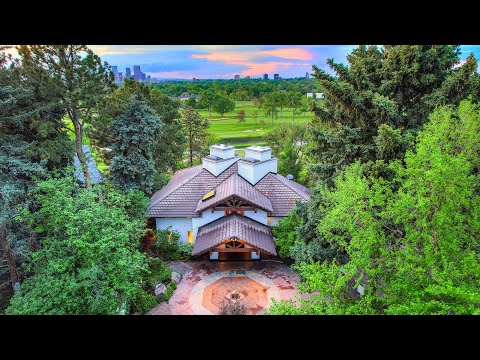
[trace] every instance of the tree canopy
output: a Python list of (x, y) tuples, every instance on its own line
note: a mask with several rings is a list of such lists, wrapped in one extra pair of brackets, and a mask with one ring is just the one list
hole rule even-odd
[(363, 163), (378, 160), (402, 159), (412, 136), (416, 134), (435, 107), (448, 104), (454, 105), (473, 92), (478, 81), (477, 62), (471, 54), (463, 64), (459, 65), (459, 46), (437, 45), (393, 45), (380, 48), (376, 46), (360, 46), (347, 56), (348, 65), (336, 63), (331, 58), (327, 62), (336, 75), (331, 75), (314, 65), (315, 76), (324, 91), (323, 106), (318, 106), (314, 109), (318, 118), (317, 123), (322, 122), (329, 127), (312, 125), (312, 143), (311, 154), (315, 164), (311, 166), (312, 174), (332, 186), (334, 177), (355, 161), (359, 160)]
[(42, 247), (32, 254), (27, 267), (34, 274), (26, 278), (7, 310), (7, 314), (115, 314), (128, 313), (132, 302), (141, 287), (141, 273), (147, 269), (144, 255), (138, 251), (138, 241), (143, 232), (144, 220), (143, 216), (147, 205), (147, 198), (140, 192), (123, 193), (108, 185), (97, 185), (91, 190), (81, 187), (74, 181), (73, 171), (67, 175), (42, 181), (32, 192), (28, 210), (23, 215), (30, 225), (42, 238)]
[(457, 109), (442, 107), (433, 112), (424, 129), (419, 132), (414, 151), (406, 151), (404, 166), (399, 160), (390, 165), (395, 175), (391, 181), (369, 174), (360, 162), (350, 165), (342, 175), (336, 178), (334, 190), (322, 189), (324, 210), (316, 225), (317, 231), (344, 254), (343, 258), (326, 259), (316, 262), (304, 262), (299, 267), (303, 280), (302, 290), (317, 293), (298, 308), (291, 303), (276, 304), (271, 311), (276, 314), (308, 313), (319, 314), (480, 314), (480, 294), (477, 289), (480, 272), (480, 194), (479, 190), (480, 140), (480, 112), (478, 106), (463, 100)]

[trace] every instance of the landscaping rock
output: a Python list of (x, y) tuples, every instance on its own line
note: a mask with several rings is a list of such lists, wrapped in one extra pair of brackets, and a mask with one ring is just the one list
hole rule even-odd
[(173, 271), (171, 275), (171, 279), (177, 284), (181, 281), (182, 275), (177, 272)]
[(154, 291), (157, 301), (162, 301), (163, 296), (166, 292), (167, 291), (167, 287), (163, 284), (157, 284)]

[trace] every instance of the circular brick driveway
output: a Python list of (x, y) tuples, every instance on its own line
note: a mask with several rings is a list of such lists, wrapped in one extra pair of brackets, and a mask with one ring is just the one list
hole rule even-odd
[(298, 275), (291, 270), (288, 265), (282, 263), (266, 261), (244, 262), (217, 262), (203, 261), (172, 262), (168, 265), (183, 276), (168, 304), (161, 303), (148, 314), (197, 315), (211, 315), (218, 314), (222, 305), (232, 300), (232, 293), (245, 306), (247, 315), (261, 314), (267, 310), (271, 304), (272, 299), (279, 300), (295, 300), (299, 294), (296, 285), (299, 281)]

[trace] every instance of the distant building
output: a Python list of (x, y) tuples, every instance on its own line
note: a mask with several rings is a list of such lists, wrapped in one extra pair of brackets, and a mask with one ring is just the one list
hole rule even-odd
[[(315, 98), (318, 99), (323, 98), (323, 93), (315, 93)], [(307, 98), (311, 98), (313, 97), (313, 93), (307, 93)]]
[(274, 74), (274, 80), (279, 80), (280, 78), (279, 74)]
[(288, 90), (283, 89), (282, 90), (278, 90), (279, 93), (284, 93)]
[(126, 68), (125, 77), (126, 78), (130, 78), (131, 76), (131, 70), (130, 68)]
[(143, 72), (141, 72), (140, 75), (140, 80), (141, 82), (145, 82), (146, 80), (146, 74)]
[(305, 77), (307, 79), (309, 78), (309, 74), (307, 71)]
[(115, 80), (116, 78), (116, 82), (120, 83), (123, 82), (123, 72), (119, 72), (116, 77)]
[(117, 77), (118, 73), (118, 67), (116, 66), (112, 66), (111, 69), (113, 73), (115, 78)]
[(133, 67), (134, 75), (135, 76), (133, 76), (136, 81), (140, 81), (141, 77), (141, 71), (140, 66), (136, 65)]
[(250, 79), (250, 76), (246, 76), (245, 79)]
[(240, 75), (236, 74), (234, 77), (235, 80), (239, 80), (240, 79)]
[(268, 80), (268, 74), (264, 74), (263, 77), (264, 80)]
[(149, 74), (146, 78), (146, 81), (150, 83), (151, 81), (151, 77)]

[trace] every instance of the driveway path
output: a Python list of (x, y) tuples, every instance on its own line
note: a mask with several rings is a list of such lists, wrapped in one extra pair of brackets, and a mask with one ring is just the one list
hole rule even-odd
[(267, 310), (271, 303), (271, 298), (278, 300), (294, 300), (299, 294), (296, 284), (300, 281), (298, 275), (293, 272), (288, 265), (282, 263), (269, 261), (239, 262), (216, 262), (201, 260), (203, 261), (171, 262), (170, 267), (184, 276), (178, 285), (176, 290), (168, 303), (161, 303), (148, 313), (152, 315), (166, 315), (170, 313), (174, 315), (211, 314), (217, 314), (222, 306), (229, 301), (240, 301), (247, 308), (247, 314), (260, 314)]

